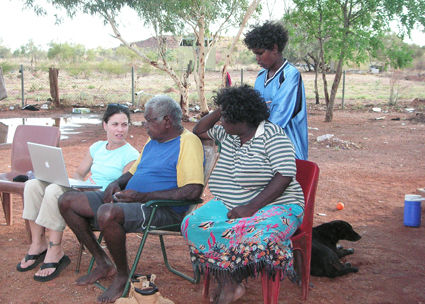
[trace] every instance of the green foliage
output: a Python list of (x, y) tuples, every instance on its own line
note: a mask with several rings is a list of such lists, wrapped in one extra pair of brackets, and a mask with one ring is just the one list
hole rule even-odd
[(136, 72), (137, 75), (146, 76), (147, 76), (151, 73), (152, 69), (151, 65), (146, 63), (141, 64), (143, 65), (137, 67), (135, 72)]
[(20, 57), (21, 53), (20, 55), (20, 49), (15, 49), (12, 55), (14, 57), (16, 57), (14, 58)]
[(61, 61), (77, 63), (83, 61), (86, 51), (84, 45), (65, 42), (66, 43), (61, 43), (49, 42), (49, 48), (47, 53), (47, 57), (52, 60), (57, 60)]
[[(417, 24), (425, 25), (425, 0), (359, 0), (354, 2), (342, 0), (294, 0), (296, 10), (292, 15), (290, 20), (296, 25), (298, 21), (305, 26), (305, 31), (308, 37), (313, 37), (319, 41), (320, 53), (325, 54), (328, 58), (337, 62), (336, 73), (329, 100), (325, 100), (328, 106), (325, 121), (331, 121), (334, 101), (341, 78), (342, 70), (342, 63), (352, 62), (358, 64), (370, 60), (370, 53), (383, 47), (382, 37), (388, 32), (390, 22), (395, 19), (399, 21), (399, 25), (407, 34)], [(386, 49), (386, 56), (393, 66), (403, 67), (409, 64), (410, 51), (406, 53), (406, 46), (392, 46), (390, 50)]]
[(46, 71), (48, 71), (51, 66), (52, 68), (52, 63), (48, 61), (44, 60), (38, 62), (37, 70)]
[(135, 53), (135, 52), (124, 46), (119, 46), (115, 51), (115, 55), (119, 58), (124, 58), (124, 59), (129, 61), (132, 62), (136, 60), (140, 59), (139, 55)]
[(98, 52), (94, 49), (89, 49), (88, 51), (87, 49), (86, 55), (86, 59), (89, 61), (93, 61), (96, 57)]
[(377, 39), (375, 47), (371, 52), (371, 56), (382, 64), (386, 70), (389, 66), (396, 69), (401, 69), (412, 65), (414, 51), (412, 47), (402, 41), (403, 40), (394, 33), (390, 34), (382, 35)]
[(111, 49), (105, 49), (101, 47), (98, 47), (96, 50), (96, 51), (100, 56), (107, 57), (111, 57), (113, 54), (113, 50)]
[(241, 22), (243, 14), (246, 10), (249, 4), (247, 0), (231, 1), (233, 0), (202, 0), (198, 1), (190, 0), (182, 0), (178, 1), (162, 0), (153, 1), (149, 0), (142, 0), (129, 3), (129, 6), (139, 12), (140, 17), (144, 20), (146, 25), (153, 26), (158, 34), (166, 33), (181, 34), (189, 32), (198, 31), (200, 25), (199, 21), (201, 16), (205, 22), (205, 30), (204, 34), (209, 35), (211, 26), (220, 21), (229, 18), (227, 21), (228, 26), (236, 26)]
[[(182, 79), (173, 76), (175, 72), (174, 65), (180, 70), (182, 63), (175, 64), (176, 54), (168, 50), (165, 45), (166, 41), (162, 39), (165, 34), (175, 34), (180, 35), (190, 33), (196, 38), (195, 46), (199, 46), (200, 51), (193, 66), (200, 77), (204, 77), (205, 63), (205, 57), (210, 51), (220, 33), (230, 28), (237, 28), (242, 24), (243, 18), (250, 4), (251, 0), (144, 0), (135, 1), (119, 0), (47, 0), (48, 3), (59, 9), (63, 9), (69, 17), (73, 17), (80, 13), (100, 16), (104, 18), (104, 23), (110, 23), (114, 30), (120, 28), (116, 18), (125, 6), (136, 11), (145, 24), (153, 28), (158, 39), (158, 53), (152, 57), (141, 55), (145, 61), (151, 60), (152, 65), (160, 70), (165, 71), (172, 76), (175, 83), (182, 87)], [(49, 52), (49, 58), (68, 61), (79, 62), (80, 57), (72, 52), (69, 45), (58, 46), (52, 43)], [(37, 15), (46, 15), (46, 10), (36, 5), (33, 0), (23, 0), (25, 7), (33, 8)], [(204, 87), (198, 87), (199, 98), (202, 105), (206, 108)], [(205, 41), (213, 42), (204, 50), (203, 48)], [(215, 27), (220, 32), (216, 33), (211, 29)], [(57, 22), (61, 22), (60, 17), (56, 17)], [(257, 6), (257, 13), (261, 10)], [(187, 100), (183, 101), (187, 106)]]
[(395, 68), (396, 69), (400, 69), (406, 67), (411, 66), (413, 52), (408, 47), (406, 44), (402, 44), (404, 45), (398, 46), (399, 45), (394, 46), (386, 51), (386, 53), (389, 59), (391, 66)]
[(107, 60), (106, 59), (102, 61), (98, 64), (99, 71), (115, 75), (123, 75), (129, 72), (129, 68), (121, 63), (120, 62)]
[(0, 61), (0, 65), (2, 68), (4, 74), (8, 73), (13, 70), (15, 70), (17, 66), (15, 66), (17, 65), (7, 61)]
[(79, 67), (68, 67), (66, 68), (60, 68), (62, 69), (70, 76), (71, 76), (75, 78), (85, 78), (85, 79), (89, 78), (92, 74), (93, 73), (93, 69), (92, 68), (86, 69)]
[(240, 51), (237, 56), (237, 63), (245, 65), (248, 65), (256, 62), (255, 57), (251, 51), (247, 49)]
[(0, 37), (0, 58), (10, 58), (12, 54), (10, 49), (6, 47), (1, 45), (2, 44), (2, 40)]

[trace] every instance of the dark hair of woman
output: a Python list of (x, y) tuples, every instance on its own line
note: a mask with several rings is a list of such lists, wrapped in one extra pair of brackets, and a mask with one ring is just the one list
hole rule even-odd
[(252, 30), (248, 32), (245, 36), (244, 42), (247, 47), (251, 50), (257, 48), (263, 49), (272, 50), (275, 44), (276, 44), (280, 53), (283, 51), (288, 41), (288, 32), (280, 22), (267, 21), (263, 25), (259, 26), (260, 25), (251, 26)]
[(128, 119), (129, 124), (130, 122), (130, 113), (129, 109), (126, 105), (118, 104), (109, 104), (103, 115), (102, 121), (103, 120), (107, 124), (110, 118), (111, 117), (116, 114), (122, 113), (126, 115)]
[(222, 117), (229, 123), (246, 123), (251, 126), (256, 127), (263, 121), (269, 118), (270, 114), (266, 104), (258, 91), (248, 85), (242, 85), (244, 86), (224, 88), (216, 92), (216, 94), (213, 98), (214, 103), (219, 106)]

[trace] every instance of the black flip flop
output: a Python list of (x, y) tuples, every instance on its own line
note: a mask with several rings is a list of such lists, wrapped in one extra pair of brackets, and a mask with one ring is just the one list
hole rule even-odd
[(35, 260), (35, 262), (29, 266), (25, 268), (23, 268), (21, 267), (21, 263), (20, 261), (17, 265), (17, 271), (21, 272), (25, 272), (33, 269), (43, 261), (47, 252), (47, 248), (46, 250), (37, 255), (31, 255), (27, 254), (25, 257), (25, 262), (27, 262), (29, 260)]
[(38, 276), (34, 275), (34, 280), (41, 282), (46, 282), (52, 280), (58, 276), (61, 272), (64, 269), (70, 264), (70, 260), (68, 256), (64, 255), (59, 261), (58, 263), (43, 263), (41, 267), (41, 270), (48, 268), (56, 268), (54, 272), (47, 276)]

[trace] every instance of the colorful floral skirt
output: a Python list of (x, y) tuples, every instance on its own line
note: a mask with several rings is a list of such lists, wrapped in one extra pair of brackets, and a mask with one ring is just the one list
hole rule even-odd
[(221, 281), (220, 277), (229, 279), (233, 282), (240, 282), (249, 277), (257, 277), (261, 270), (265, 269), (268, 275), (274, 277), (278, 270), (282, 270), (280, 279), (287, 275), (294, 282), (292, 243), (290, 238), (301, 224), (304, 214), (301, 206), (294, 204), (265, 206), (249, 218), (227, 219), (228, 210), (220, 200), (213, 199), (184, 218), (181, 229), (182, 233), (189, 245), (192, 263), (203, 271), (207, 268), (214, 277)]

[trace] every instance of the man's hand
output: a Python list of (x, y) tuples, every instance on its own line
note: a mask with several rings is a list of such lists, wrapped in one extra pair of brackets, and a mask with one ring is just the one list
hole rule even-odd
[(105, 190), (103, 199), (104, 203), (113, 203), (113, 195), (118, 192), (125, 188), (128, 182), (132, 177), (133, 176), (130, 172), (126, 172), (120, 177), (116, 180), (110, 183)]
[(143, 193), (133, 190), (125, 190), (117, 192), (116, 192), (113, 197), (114, 197), (114, 201), (127, 203), (132, 202), (141, 202), (143, 203), (145, 199)]
[(251, 217), (257, 210), (255, 210), (248, 204), (249, 205), (244, 205), (236, 207), (229, 211), (227, 214), (228, 219), (234, 219), (247, 217)]
[(119, 186), (116, 182), (113, 182), (109, 184), (105, 190), (104, 193), (103, 199), (104, 203), (113, 203), (113, 195), (121, 190)]

